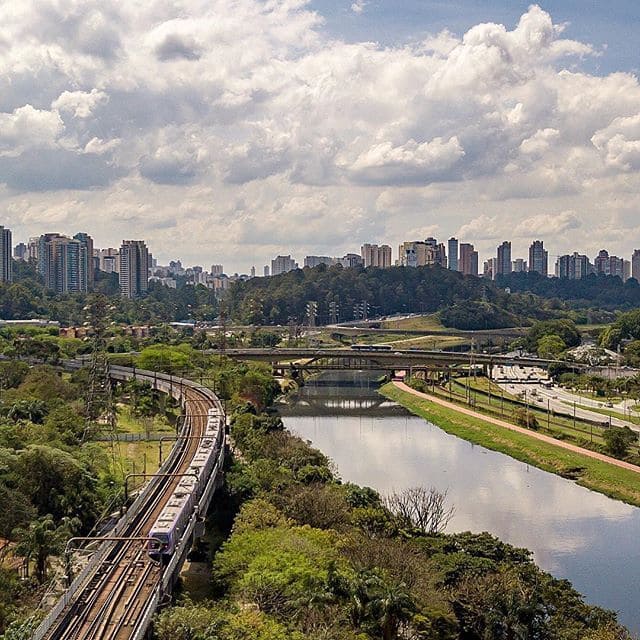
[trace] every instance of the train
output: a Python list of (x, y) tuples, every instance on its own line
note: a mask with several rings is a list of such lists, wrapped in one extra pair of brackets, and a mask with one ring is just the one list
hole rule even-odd
[(190, 465), (179, 482), (149, 531), (147, 549), (150, 556), (155, 559), (166, 559), (174, 553), (192, 517), (218, 459), (219, 449), (223, 446), (224, 428), (223, 415), (219, 408), (212, 408), (208, 410), (206, 427)]
[(367, 345), (365, 344), (353, 344), (349, 347), (353, 350), (362, 351), (392, 351), (392, 345), (376, 344)]

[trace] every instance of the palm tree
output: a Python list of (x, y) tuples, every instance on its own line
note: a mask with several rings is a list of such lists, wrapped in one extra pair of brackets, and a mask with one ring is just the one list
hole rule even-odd
[(51, 514), (30, 523), (29, 528), (18, 528), (14, 531), (17, 541), (15, 552), (26, 558), (27, 562), (33, 560), (35, 564), (35, 573), (37, 581), (42, 584), (46, 579), (49, 566), (49, 558), (54, 555), (59, 555), (63, 550), (65, 541), (71, 536), (73, 531), (77, 526), (77, 521), (65, 518), (60, 526), (57, 527)]

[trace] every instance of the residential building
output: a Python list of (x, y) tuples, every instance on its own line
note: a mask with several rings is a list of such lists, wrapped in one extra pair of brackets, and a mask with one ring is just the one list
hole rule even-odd
[(484, 262), (483, 277), (490, 279), (495, 279), (497, 271), (497, 258), (491, 258)]
[(513, 272), (518, 273), (527, 272), (527, 263), (523, 258), (518, 258), (512, 261), (511, 270)]
[(0, 225), (0, 282), (12, 282), (13, 278), (13, 272), (12, 251), (13, 247), (12, 242), (12, 235), (11, 230)]
[(495, 269), (492, 276), (494, 280), (499, 275), (508, 275), (512, 271), (511, 252), (511, 242), (505, 240), (497, 249), (497, 257)]
[(290, 255), (285, 256), (278, 256), (273, 260), (271, 262), (271, 274), (274, 276), (289, 272), (298, 268), (298, 264), (292, 259)]
[(270, 273), (270, 269), (268, 265), (265, 265), (263, 268), (263, 276), (265, 277), (269, 277)]
[(362, 267), (364, 263), (362, 258), (360, 255), (352, 253), (348, 253), (341, 258), (336, 258), (336, 263), (341, 265), (344, 268), (351, 268)]
[(529, 272), (536, 272), (545, 277), (548, 277), (548, 252), (544, 249), (544, 245), (543, 241), (537, 240), (530, 245), (529, 252), (529, 257), (528, 268)]
[(17, 260), (26, 261), (28, 258), (28, 249), (26, 244), (21, 242), (15, 246), (14, 251), (14, 258)]
[(362, 257), (364, 267), (374, 267), (387, 268), (392, 265), (392, 250), (390, 246), (386, 245), (368, 244), (364, 244), (361, 248), (361, 259)]
[(590, 262), (588, 256), (575, 252), (570, 255), (559, 256), (556, 265), (556, 276), (560, 278), (575, 279), (581, 279), (594, 272), (593, 266)]
[(50, 233), (40, 236), (38, 243), (37, 258), (37, 269), (44, 279), (45, 287), (58, 293), (83, 292), (88, 291), (88, 281), (89, 257), (86, 244), (79, 240), (56, 233)]
[(631, 276), (640, 282), (640, 249), (636, 249), (632, 255), (631, 264)]
[(631, 262), (628, 260), (623, 260), (624, 269), (623, 280), (625, 282), (631, 278)]
[(399, 245), (398, 256), (398, 263), (401, 266), (414, 267), (439, 265), (445, 267), (447, 262), (446, 255), (446, 250), (443, 244), (438, 244), (434, 238), (427, 238), (427, 241), (413, 241), (405, 242)]
[(617, 276), (624, 280), (624, 260), (616, 256), (609, 255), (608, 251), (602, 249), (594, 261), (594, 265), (595, 273), (599, 275), (606, 275)]
[(138, 240), (124, 240), (119, 253), (119, 278), (121, 293), (122, 296), (128, 298), (136, 298), (145, 294), (148, 289), (150, 261), (148, 249), (144, 241)]
[(473, 244), (465, 243), (461, 243), (459, 246), (459, 257), (458, 270), (465, 275), (471, 275), (478, 276), (479, 270), (478, 253), (475, 249)]
[(40, 236), (34, 237), (29, 238), (27, 245), (27, 259), (30, 261), (38, 262), (38, 255), (40, 243)]
[(459, 267), (459, 247), (458, 238), (453, 237), (448, 240), (448, 269), (455, 271), (461, 270)]
[(220, 276), (224, 274), (224, 269), (222, 264), (214, 264), (212, 265), (211, 266), (211, 272), (210, 272), (212, 276)]
[(304, 267), (314, 268), (322, 264), (329, 266), (334, 265), (334, 259), (328, 256), (306, 256), (304, 259)]
[(94, 259), (93, 261), (94, 249), (94, 243), (92, 237), (85, 233), (81, 232), (74, 235), (73, 238), (81, 242), (85, 247), (86, 254), (87, 286), (88, 289), (92, 289), (95, 278)]
[(119, 269), (119, 250), (115, 248), (108, 248), (106, 249), (101, 249), (97, 251), (98, 255), (99, 269), (100, 270), (106, 273), (118, 273)]
[(255, 266), (252, 266), (250, 270), (250, 277), (252, 278), (256, 277), (256, 270)]

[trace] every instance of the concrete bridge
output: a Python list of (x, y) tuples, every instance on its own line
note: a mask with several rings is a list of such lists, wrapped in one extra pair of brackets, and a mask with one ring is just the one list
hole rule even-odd
[[(415, 370), (443, 371), (451, 369), (472, 366), (483, 366), (489, 371), (496, 366), (518, 366), (546, 368), (558, 361), (534, 357), (509, 356), (471, 352), (462, 354), (450, 352), (421, 350), (398, 350), (361, 346), (356, 349), (350, 348), (341, 349), (291, 348), (274, 348), (226, 349), (223, 354), (233, 359), (269, 362), (275, 370), (296, 369), (307, 371), (352, 369), (359, 370), (382, 370), (386, 371)], [(212, 350), (207, 353), (220, 353)]]

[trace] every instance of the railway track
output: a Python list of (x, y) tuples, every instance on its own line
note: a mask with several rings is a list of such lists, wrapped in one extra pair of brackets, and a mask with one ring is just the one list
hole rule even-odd
[[(152, 479), (135, 514), (116, 534), (124, 540), (112, 542), (93, 572), (75, 593), (69, 603), (45, 630), (34, 637), (49, 640), (137, 640), (144, 636), (149, 617), (149, 607), (161, 586), (164, 568), (149, 556), (141, 538), (147, 537), (153, 524), (190, 464), (198, 447), (199, 437), (205, 432), (208, 410), (214, 406), (215, 396), (192, 383), (180, 382), (180, 393), (183, 398), (185, 420), (181, 435), (186, 437), (177, 440), (170, 462), (163, 469), (163, 476)], [(148, 374), (137, 373), (138, 378), (149, 378)], [(174, 391), (172, 380), (170, 392)], [(157, 385), (157, 377), (154, 373), (154, 380)]]

